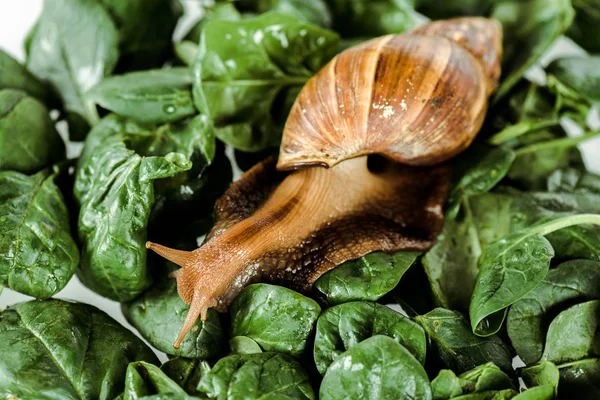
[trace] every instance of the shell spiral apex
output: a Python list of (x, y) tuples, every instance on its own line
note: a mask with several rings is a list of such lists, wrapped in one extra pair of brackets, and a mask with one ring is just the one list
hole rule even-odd
[(380, 154), (400, 163), (411, 165), (433, 165), (449, 159), (467, 147), (481, 128), (488, 104), (488, 98), (496, 89), (500, 75), (501, 44), (502, 34), (499, 22), (479, 17), (467, 17), (429, 23), (401, 35), (391, 35), (374, 39), (340, 53), (306, 84), (293, 105), (285, 127), (280, 150), (278, 169), (285, 170), (314, 165), (331, 167), (343, 160), (369, 154)]

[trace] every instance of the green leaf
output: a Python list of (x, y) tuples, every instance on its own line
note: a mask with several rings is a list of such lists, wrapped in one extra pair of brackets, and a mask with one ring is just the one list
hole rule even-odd
[(467, 371), (491, 360), (505, 372), (512, 371), (512, 356), (509, 348), (498, 336), (482, 337), (473, 334), (465, 318), (459, 312), (438, 308), (426, 314), (414, 318), (425, 330), (429, 339), (438, 355), (446, 366), (457, 372)]
[(178, 0), (100, 0), (99, 2), (107, 9), (118, 29), (120, 55), (118, 69), (123, 72), (136, 69), (160, 68), (171, 54), (172, 38), (175, 27), (184, 10)]
[[(209, 22), (214, 20), (235, 21), (241, 21), (242, 16), (234, 4), (229, 2), (225, 2), (221, 3), (217, 2), (213, 7), (204, 7), (205, 14), (203, 18), (192, 28), (185, 38), (186, 41), (190, 41), (198, 44), (205, 26)], [(239, 1), (235, 3), (239, 6), (240, 2)]]
[(546, 69), (547, 73), (552, 74), (557, 80), (588, 100), (596, 106), (600, 105), (600, 89), (598, 89), (600, 82), (600, 56), (587, 56), (585, 57), (575, 57), (561, 58), (553, 61)]
[(593, 299), (600, 299), (600, 263), (586, 260), (573, 260), (564, 263), (549, 271), (548, 275), (539, 285), (510, 308), (507, 318), (507, 332), (514, 348), (521, 359), (528, 365), (535, 363), (541, 358), (545, 344), (547, 325), (543, 322), (549, 320), (549, 316), (555, 315), (559, 311), (572, 304)]
[(426, 372), (421, 365), (408, 350), (391, 338), (386, 336), (374, 336), (352, 347), (337, 358), (330, 366), (322, 381), (319, 394), (321, 400), (338, 399), (432, 399), (432, 392)]
[[(144, 127), (112, 115), (101, 121), (92, 131), (86, 141), (77, 169), (74, 193), (81, 207), (78, 226), (79, 236), (82, 246), (82, 260), (78, 275), (84, 284), (105, 297), (121, 301), (129, 301), (141, 294), (150, 284), (146, 264), (147, 251), (145, 247), (147, 226), (155, 196), (153, 179), (164, 178), (187, 170), (194, 171), (199, 175), (214, 151), (214, 140), (211, 135), (211, 130), (201, 116), (180, 124), (155, 127)], [(170, 184), (178, 188), (187, 183), (175, 179)], [(191, 160), (194, 160), (194, 168), (190, 170)]]
[(585, 400), (595, 400), (599, 398), (600, 394), (600, 358), (592, 358), (574, 362), (559, 365), (560, 377), (560, 393), (567, 393), (575, 398)]
[(416, 0), (416, 9), (421, 13), (432, 19), (442, 19), (460, 16), (473, 16), (478, 15), (483, 16), (487, 16), (495, 0), (447, 0), (443, 2), (436, 0)]
[(488, 362), (463, 373), (458, 377), (461, 382), (461, 386), (464, 393), (478, 393), (492, 390), (515, 389), (508, 375), (501, 370), (493, 362)]
[(223, 334), (218, 314), (215, 310), (209, 309), (206, 321), (197, 320), (189, 333), (182, 342), (179, 350), (172, 347), (175, 340), (189, 310), (189, 305), (183, 302), (180, 298), (177, 291), (177, 284), (175, 280), (165, 276), (150, 288), (131, 302), (121, 304), (121, 309), (128, 322), (133, 325), (148, 342), (159, 350), (171, 355), (189, 358), (198, 358), (205, 359), (220, 355), (223, 351)]
[(555, 394), (558, 387), (560, 375), (559, 369), (552, 363), (548, 361), (543, 361), (538, 364), (530, 367), (525, 368), (520, 371), (521, 376), (528, 387), (537, 386), (550, 386)]
[(263, 353), (261, 348), (256, 341), (246, 336), (235, 336), (229, 340), (230, 350), (232, 354), (246, 354)]
[[(497, 147), (483, 153), (483, 156), (476, 157), (473, 163), (462, 176), (458, 183), (454, 187), (450, 196), (448, 209), (458, 209), (460, 202), (466, 197), (482, 194), (487, 192), (494, 188), (506, 175), (515, 158), (515, 154), (513, 150), (505, 147)], [(482, 149), (477, 148), (476, 150), (480, 155)], [(457, 211), (451, 212), (451, 214), (455, 214)]]
[(54, 99), (46, 86), (41, 82), (23, 66), (17, 61), (0, 49), (0, 71), (3, 71), (0, 75), (0, 89), (12, 89), (25, 91), (25, 92), (48, 106), (53, 105)]
[(69, 215), (63, 196), (54, 181), (56, 175), (46, 171), (30, 176), (10, 171), (0, 173), (0, 284), (27, 295), (39, 298), (49, 298), (64, 288), (73, 275), (79, 263), (79, 252), (70, 232)]
[(129, 117), (141, 123), (164, 123), (176, 121), (196, 113), (192, 100), (191, 87), (193, 79), (190, 69), (183, 67), (173, 67), (175, 68), (134, 72), (118, 76), (109, 77), (86, 93), (86, 99), (122, 116)]
[(329, 366), (343, 353), (369, 337), (383, 335), (390, 337), (402, 345), (422, 364), (424, 363), (427, 344), (424, 331), (420, 326), (408, 318), (385, 306), (376, 303), (358, 302), (352, 302), (335, 306), (326, 310), (318, 319), (314, 347), (314, 357), (317, 368), (321, 374), (325, 374)]
[(242, 0), (237, 2), (237, 7), (243, 11), (251, 11), (257, 13), (262, 13), (272, 11), (291, 15), (301, 20), (326, 28), (330, 28), (331, 24), (331, 16), (325, 0)]
[(45, 106), (34, 98), (19, 90), (3, 89), (0, 92), (0, 171), (11, 170), (27, 173), (32, 173), (63, 159), (65, 155), (65, 145), (57, 132)]
[(189, 395), (197, 395), (201, 393), (196, 390), (202, 376), (211, 370), (207, 362), (196, 359), (192, 359), (176, 357), (168, 360), (164, 363), (160, 367), (163, 372), (185, 390)]
[(596, 53), (600, 52), (600, 45), (596, 39), (600, 20), (600, 2), (597, 0), (572, 0), (573, 6), (576, 12), (575, 19), (568, 32), (566, 34), (580, 46), (592, 53)]
[(442, 369), (438, 374), (436, 378), (431, 381), (432, 392), (434, 400), (445, 400), (453, 398), (459, 396), (463, 393), (460, 380), (452, 370)]
[(470, 307), (471, 326), (474, 332), (480, 335), (488, 335), (497, 332), (503, 323), (506, 312), (506, 308), (520, 299), (536, 287), (545, 277), (549, 268), (550, 260), (554, 255), (554, 251), (548, 240), (542, 237), (553, 232), (576, 225), (590, 223), (600, 225), (600, 216), (591, 214), (581, 214), (577, 215), (555, 218), (549, 221), (511, 234), (487, 246), (480, 262), (480, 272), (475, 286)]
[(600, 356), (600, 343), (598, 340), (598, 331), (600, 328), (600, 300), (594, 300), (575, 305), (561, 312), (552, 322), (549, 327), (546, 339), (546, 343), (542, 359), (550, 361), (557, 364), (580, 360), (586, 358), (596, 357)]
[(300, 355), (306, 348), (309, 335), (310, 335), (321, 311), (319, 305), (313, 300), (289, 289), (279, 286), (264, 284), (254, 284), (247, 287), (236, 297), (231, 306), (231, 326), (232, 336), (246, 336), (254, 340), (266, 351), (276, 351), (293, 355)]
[(298, 361), (286, 354), (268, 352), (255, 354), (241, 354), (233, 355), (220, 359), (211, 370), (202, 377), (199, 386), (199, 390), (212, 398), (219, 400), (238, 398), (257, 399), (261, 398), (268, 399), (311, 399), (315, 398), (308, 376)]
[(588, 194), (595, 194), (600, 195), (600, 176), (581, 169), (569, 168), (555, 171), (547, 180), (547, 187), (549, 192), (575, 193)]
[(126, 371), (125, 388), (123, 396), (123, 400), (134, 400), (142, 398), (147, 398), (154, 394), (165, 395), (170, 395), (169, 398), (184, 398), (188, 395), (178, 384), (171, 379), (158, 367), (152, 364), (142, 361), (138, 361), (129, 364)]
[(405, 272), (416, 260), (421, 252), (409, 251), (405, 251), (392, 254), (380, 252), (371, 253), (358, 259), (343, 263), (319, 278), (313, 286), (319, 298), (323, 298), (326, 303), (331, 306), (351, 301), (361, 300), (366, 301), (376, 301), (396, 287)]
[(416, 12), (410, 0), (371, 0), (367, 2), (340, 0), (327, 0), (332, 16), (332, 26), (343, 38), (368, 38), (390, 34), (399, 34), (409, 30), (427, 21), (427, 18)]
[(502, 81), (496, 93), (496, 99), (504, 97), (509, 91), (521, 78), (527, 69), (535, 64), (555, 40), (567, 30), (573, 19), (575, 13), (570, 0), (501, 0), (496, 3), (491, 16), (502, 23), (504, 35), (503, 46), (504, 50), (503, 73)]
[(268, 13), (258, 17), (238, 22), (214, 20), (207, 24), (200, 44), (198, 58), (194, 66), (195, 78), (193, 89), (195, 105), (201, 113), (210, 116), (216, 128), (217, 138), (243, 151), (256, 151), (279, 144), (281, 132), (291, 105), (303, 84), (335, 55), (339, 40), (337, 34), (299, 20), (289, 15)]
[(123, 391), (126, 367), (132, 361), (158, 362), (152, 351), (142, 341), (103, 312), (92, 306), (52, 299), (45, 301), (32, 301), (19, 304), (0, 313), (0, 343), (4, 344), (0, 362), (0, 397), (34, 399), (112, 399)]
[(526, 390), (520, 393), (511, 399), (515, 400), (551, 400), (555, 398), (555, 392), (551, 385), (545, 385), (543, 386), (533, 387)]
[(94, 124), (98, 118), (93, 108), (85, 102), (84, 93), (112, 72), (118, 60), (118, 32), (109, 15), (96, 0), (45, 0), (43, 12), (31, 43), (27, 61), (27, 68), (40, 78), (49, 81), (62, 98), (66, 110), (89, 124)]

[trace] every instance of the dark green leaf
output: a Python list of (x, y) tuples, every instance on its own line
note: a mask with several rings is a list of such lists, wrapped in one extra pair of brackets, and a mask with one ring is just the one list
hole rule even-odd
[[(455, 186), (450, 196), (448, 208), (451, 210), (460, 206), (460, 202), (466, 197), (482, 194), (488, 192), (498, 184), (506, 175), (515, 158), (515, 154), (513, 150), (503, 147), (493, 148), (476, 158), (473, 163), (462, 176), (458, 183)], [(476, 149), (481, 154), (482, 149)], [(455, 215), (457, 210), (451, 213)]]
[(597, 400), (600, 396), (600, 358), (593, 358), (559, 365), (560, 376), (559, 393), (563, 393), (568, 394), (574, 398), (584, 400)]
[(546, 343), (542, 359), (550, 361), (557, 364), (580, 360), (582, 359), (600, 356), (600, 337), (598, 333), (600, 330), (600, 300), (594, 300), (575, 305), (560, 313), (552, 322), (549, 327), (546, 339)]
[(238, 22), (213, 20), (206, 25), (200, 45), (198, 59), (195, 65), (194, 102), (201, 113), (209, 115), (215, 125), (217, 137), (226, 143), (245, 151), (255, 151), (278, 145), (283, 126), (292, 103), (300, 88), (309, 78), (335, 55), (339, 39), (336, 34), (299, 20), (290, 15), (267, 13), (255, 18)]
[(0, 89), (0, 171), (11, 170), (27, 173), (32, 173), (63, 159), (65, 155), (65, 145), (57, 132), (45, 106), (34, 98), (29, 96), (24, 91), (9, 89)]
[(549, 316), (555, 316), (557, 312), (574, 303), (595, 299), (600, 299), (600, 262), (581, 260), (573, 260), (564, 263), (551, 270), (539, 286), (526, 295), (510, 308), (507, 319), (507, 332), (517, 353), (527, 365), (535, 363), (541, 358), (544, 348)]
[(559, 369), (552, 363), (547, 361), (543, 361), (536, 365), (522, 369), (521, 372), (521, 376), (526, 384), (530, 387), (535, 386), (550, 386), (555, 393), (558, 387), (560, 376)]
[[(91, 131), (78, 164), (74, 193), (81, 207), (79, 218), (79, 237), (83, 246), (81, 267), (77, 274), (84, 284), (106, 297), (122, 301), (132, 300), (149, 285), (146, 264), (147, 251), (145, 247), (147, 225), (154, 200), (154, 180), (174, 175), (192, 168), (191, 160), (198, 161), (192, 170), (202, 170), (214, 149), (214, 143), (205, 119), (200, 116), (177, 125), (166, 125), (158, 127), (144, 127), (112, 115), (106, 118)], [(176, 179), (173, 184), (179, 188), (180, 184)]]
[(191, 87), (193, 80), (191, 70), (182, 66), (169, 69), (163, 69), (129, 73), (124, 75), (109, 77), (86, 93), (86, 99), (122, 116), (129, 117), (141, 123), (163, 123), (176, 121), (196, 113), (192, 100)]
[(488, 14), (495, 0), (446, 0), (442, 2), (438, 0), (416, 0), (416, 9), (428, 17), (434, 19), (442, 19), (459, 16), (469, 16), (480, 15), (484, 16)]
[(157, 362), (155, 355), (139, 338), (95, 307), (52, 299), (45, 301), (33, 301), (17, 305), (0, 313), (0, 342), (3, 348), (0, 358), (0, 397), (30, 399), (105, 399), (110, 400), (123, 391), (126, 367), (131, 361)]
[(175, 382), (171, 379), (158, 367), (149, 363), (141, 361), (137, 361), (129, 364), (127, 368), (125, 382), (125, 388), (123, 396), (123, 400), (134, 400), (156, 394), (168, 394), (174, 396), (187, 396), (186, 392)]
[(496, 99), (505, 96), (508, 92), (521, 78), (527, 69), (534, 65), (556, 39), (567, 30), (571, 23), (575, 13), (569, 0), (502, 0), (495, 3), (492, 17), (499, 20), (503, 27), (504, 37), (503, 46), (504, 50), (503, 77), (501, 84), (496, 93)]
[(455, 400), (506, 400), (513, 399), (517, 394), (516, 390), (510, 389), (498, 391), (489, 391), (477, 393), (468, 394), (453, 398)]
[(123, 72), (135, 69), (145, 69), (161, 67), (171, 53), (172, 38), (175, 27), (184, 10), (178, 0), (100, 0), (99, 2), (108, 10), (118, 30), (119, 36), (119, 47), (121, 56), (119, 62), (118, 69)]
[(252, 339), (246, 336), (235, 336), (229, 340), (230, 350), (232, 354), (248, 354), (261, 353), (262, 350), (258, 343)]
[(322, 276), (315, 282), (314, 287), (320, 298), (324, 298), (328, 305), (334, 305), (356, 300), (375, 301), (379, 299), (396, 287), (405, 272), (415, 261), (421, 252), (407, 251), (390, 254), (379, 252), (375, 252), (354, 260), (342, 264)]
[(321, 311), (319, 305), (313, 300), (289, 289), (279, 286), (264, 284), (255, 284), (247, 287), (236, 297), (231, 306), (231, 312), (232, 320), (231, 324), (232, 336), (246, 336), (254, 340), (266, 351), (275, 351), (297, 355), (301, 354), (306, 347), (308, 338), (311, 333)]
[(11, 89), (22, 90), (46, 105), (50, 105), (53, 101), (51, 94), (46, 86), (33, 75), (23, 66), (3, 51), (0, 49), (0, 71), (3, 71), (0, 75), (0, 89), (10, 88)]
[(424, 363), (427, 343), (424, 331), (420, 326), (408, 318), (385, 306), (376, 303), (358, 302), (352, 302), (338, 305), (327, 310), (318, 318), (314, 348), (314, 357), (317, 368), (321, 374), (325, 374), (328, 368), (342, 353), (368, 338), (377, 335), (383, 335), (388, 336), (404, 346), (420, 363)]
[(576, 14), (574, 22), (567, 33), (567, 35), (575, 41), (580, 46), (592, 53), (596, 53), (600, 52), (600, 44), (596, 39), (598, 35), (598, 29), (600, 22), (600, 2), (597, 0), (572, 0), (573, 6), (575, 8)]
[(292, 15), (297, 18), (325, 28), (330, 28), (331, 22), (331, 16), (325, 0), (240, 0), (238, 3), (238, 8), (243, 11), (250, 11), (260, 13), (271, 11)]
[(452, 370), (442, 369), (438, 374), (436, 378), (431, 381), (432, 391), (434, 400), (445, 400), (453, 398), (458, 396), (463, 393), (460, 380)]
[(432, 399), (432, 392), (426, 372), (421, 365), (408, 350), (391, 338), (386, 336), (374, 336), (352, 347), (337, 358), (330, 366), (322, 381), (319, 394), (319, 398), (323, 400), (336, 399)]
[(241, 354), (228, 356), (219, 360), (211, 370), (203, 376), (199, 385), (199, 390), (205, 393), (211, 398), (221, 400), (242, 398), (247, 399), (315, 399), (314, 393), (309, 381), (308, 376), (300, 364), (291, 356), (278, 353), (261, 353), (257, 354)]
[(27, 67), (41, 79), (48, 80), (61, 96), (66, 110), (91, 124), (98, 120), (94, 109), (83, 98), (84, 93), (112, 72), (118, 60), (118, 32), (109, 15), (96, 0), (45, 0), (43, 12), (31, 43), (31, 47), (27, 61)]
[(161, 369), (164, 373), (185, 390), (188, 394), (195, 395), (199, 394), (197, 387), (202, 376), (210, 370), (210, 367), (207, 362), (196, 359), (190, 359), (177, 357), (169, 360), (162, 364)]
[(512, 371), (512, 356), (508, 346), (497, 336), (492, 336), (483, 338), (473, 334), (465, 318), (460, 314), (450, 310), (439, 308), (424, 315), (415, 317), (416, 321), (424, 328), (434, 348), (446, 366), (458, 372), (467, 371), (491, 360), (505, 372)]
[(128, 322), (132, 324), (151, 345), (164, 352), (171, 355), (192, 358), (200, 358), (204, 359), (216, 356), (223, 352), (223, 335), (218, 314), (215, 310), (210, 309), (204, 322), (197, 320), (189, 334), (185, 337), (179, 349), (172, 347), (175, 340), (189, 310), (189, 305), (185, 304), (180, 298), (177, 291), (177, 284), (175, 280), (165, 276), (148, 290), (129, 303), (122, 303), (121, 308)]
[(427, 18), (416, 12), (410, 0), (371, 0), (367, 2), (359, 1), (335, 0), (327, 0), (332, 16), (332, 28), (346, 38), (367, 38), (391, 34), (398, 34), (409, 30), (426, 21)]
[(478, 393), (492, 390), (515, 389), (509, 377), (492, 362), (488, 362), (466, 372), (458, 376), (461, 382), (461, 386), (464, 393)]
[(568, 216), (555, 217), (546, 222), (515, 232), (493, 243), (487, 247), (480, 263), (480, 273), (474, 290), (470, 307), (471, 324), (474, 332), (481, 335), (487, 335), (497, 332), (502, 325), (506, 312), (506, 308), (520, 299), (536, 287), (544, 278), (548, 272), (550, 260), (554, 255), (554, 251), (548, 240), (544, 236), (563, 229), (582, 224), (591, 224), (600, 225), (600, 215), (590, 214), (580, 214)]
[(48, 298), (62, 290), (74, 274), (79, 262), (79, 252), (70, 232), (69, 216), (63, 196), (54, 182), (56, 175), (45, 170), (31, 177), (15, 172), (0, 172), (0, 284), (22, 293), (39, 298)]
[[(239, 21), (243, 18), (234, 4), (229, 2), (224, 2), (222, 3), (217, 3), (212, 7), (208, 7), (204, 9), (205, 13), (203, 17), (190, 31), (185, 38), (186, 41), (190, 41), (196, 43), (196, 44), (200, 42), (201, 35), (207, 23), (213, 20), (235, 21)], [(241, 2), (237, 2), (238, 6)]]
[(558, 59), (552, 62), (546, 69), (547, 73), (553, 74), (556, 79), (576, 92), (584, 97), (594, 105), (600, 105), (600, 56), (587, 56), (585, 57), (571, 57)]

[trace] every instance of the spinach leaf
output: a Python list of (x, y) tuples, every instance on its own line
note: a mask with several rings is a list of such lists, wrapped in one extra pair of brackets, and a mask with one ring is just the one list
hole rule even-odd
[(162, 364), (160, 368), (165, 374), (185, 390), (188, 394), (197, 395), (201, 393), (196, 389), (202, 376), (210, 371), (210, 367), (207, 362), (196, 359), (192, 359), (176, 357), (169, 360)]
[(600, 56), (589, 56), (585, 57), (575, 57), (563, 58), (555, 60), (546, 68), (547, 73), (551, 74), (560, 82), (584, 97), (591, 103), (595, 105), (600, 105), (600, 91), (598, 87), (600, 84)]
[(421, 365), (408, 350), (391, 338), (386, 336), (374, 336), (352, 347), (337, 358), (329, 367), (320, 387), (319, 398), (323, 400), (334, 399), (379, 399), (383, 398), (406, 399), (432, 399), (431, 387), (426, 373)]
[(432, 392), (434, 400), (445, 400), (457, 397), (463, 394), (462, 388), (460, 380), (452, 370), (442, 369), (435, 378), (431, 382)]
[(83, 247), (81, 266), (77, 275), (84, 284), (105, 297), (122, 301), (129, 301), (141, 294), (150, 282), (147, 274), (145, 245), (147, 225), (154, 199), (154, 180), (169, 177), (192, 168), (191, 159), (204, 161), (194, 165), (194, 169), (205, 166), (214, 143), (206, 119), (201, 116), (179, 124), (154, 127), (145, 127), (112, 115), (102, 120), (90, 133), (78, 164), (74, 192), (81, 208), (78, 225), (79, 237)]
[(122, 72), (134, 69), (141, 69), (158, 68), (166, 61), (171, 52), (173, 32), (178, 21), (183, 12), (182, 5), (176, 0), (100, 0), (99, 2), (108, 10), (118, 30), (120, 57), (117, 69)]
[(282, 128), (290, 108), (302, 85), (317, 71), (334, 56), (338, 45), (338, 36), (333, 32), (325, 30), (285, 14), (267, 13), (255, 18), (238, 22), (213, 20), (206, 25), (194, 68), (195, 76), (193, 91), (195, 105), (201, 113), (210, 116), (216, 128), (216, 137), (228, 144), (243, 151), (256, 151), (279, 144)]
[(163, 123), (176, 121), (196, 113), (192, 100), (191, 90), (192, 80), (191, 70), (182, 66), (169, 69), (163, 69), (129, 73), (124, 75), (109, 77), (86, 93), (86, 99), (122, 116), (129, 117), (141, 123)]
[(575, 398), (585, 400), (595, 400), (599, 398), (600, 394), (600, 358), (596, 357), (574, 362), (566, 363), (558, 366), (560, 373), (560, 393), (567, 393)]
[(563, 309), (568, 305), (578, 302), (596, 299), (600, 299), (600, 263), (586, 260), (573, 260), (564, 263), (549, 271), (548, 275), (539, 285), (510, 308), (507, 319), (507, 332), (510, 338), (511, 342), (517, 353), (526, 364), (533, 364), (541, 358), (545, 342), (547, 327), (543, 322), (548, 320), (548, 316), (556, 315), (557, 311)]
[(489, 150), (475, 147), (474, 151), (466, 153), (466, 157), (475, 158), (471, 162), (470, 168), (467, 169), (453, 189), (450, 195), (448, 209), (451, 218), (456, 215), (461, 201), (466, 197), (482, 194), (487, 192), (494, 188), (506, 175), (515, 158), (515, 154), (512, 149), (504, 147), (493, 148)]
[(479, 15), (483, 16), (488, 14), (495, 0), (447, 0), (443, 2), (435, 0), (416, 0), (416, 10), (430, 18), (435, 19), (442, 19), (459, 16), (470, 16)]
[(593, 194), (600, 195), (600, 176), (581, 169), (569, 168), (555, 171), (547, 180), (547, 188), (549, 192), (555, 192), (583, 194)]
[[(54, 105), (54, 99), (46, 86), (41, 82), (23, 66), (17, 61), (0, 49), (0, 71), (3, 71), (0, 75), (0, 90), (5, 88), (25, 91), (31, 96), (43, 103), (49, 106)], [(0, 115), (4, 113), (0, 112)]]
[[(204, 10), (205, 13), (203, 17), (188, 33), (185, 37), (185, 41), (190, 41), (195, 43), (199, 43), (203, 30), (207, 23), (213, 20), (238, 21), (242, 20), (242, 16), (234, 4), (229, 2), (224, 2), (220, 3), (218, 2), (211, 7), (205, 7)], [(236, 4), (239, 6), (243, 3), (238, 1)]]
[(548, 329), (546, 340), (546, 344), (542, 358), (557, 364), (580, 360), (585, 358), (596, 357), (600, 356), (600, 343), (598, 340), (598, 332), (600, 328), (600, 300), (593, 300), (575, 305), (563, 311), (553, 320)]
[(495, 3), (491, 16), (501, 22), (504, 34), (503, 47), (504, 51), (503, 74), (503, 79), (496, 93), (496, 99), (504, 97), (509, 91), (521, 78), (527, 69), (536, 63), (542, 55), (558, 37), (566, 31), (572, 22), (575, 13), (569, 0), (502, 0)]
[(331, 15), (325, 0), (242, 0), (237, 2), (237, 7), (243, 11), (249, 11), (257, 13), (262, 13), (272, 11), (291, 15), (297, 18), (325, 28), (330, 28), (331, 24)]
[(580, 214), (572, 216), (560, 217), (511, 234), (487, 246), (480, 262), (480, 270), (473, 294), (470, 309), (471, 324), (473, 331), (479, 335), (488, 335), (497, 332), (500, 328), (505, 318), (506, 308), (523, 297), (537, 286), (545, 277), (549, 268), (550, 260), (554, 255), (554, 250), (548, 241), (543, 236), (567, 227), (581, 224), (592, 223), (600, 225), (600, 216), (589, 214)]
[(14, 171), (0, 172), (0, 284), (22, 293), (39, 298), (48, 298), (62, 290), (74, 274), (79, 262), (79, 252), (70, 232), (69, 216), (63, 196), (54, 181), (57, 174), (43, 171), (29, 177)]
[(327, 0), (332, 16), (332, 26), (343, 38), (368, 38), (390, 34), (398, 34), (409, 30), (425, 22), (427, 18), (416, 12), (410, 0), (372, 0), (367, 2), (340, 0)]
[(421, 252), (409, 251), (405, 251), (392, 254), (377, 252), (371, 253), (358, 259), (343, 263), (319, 278), (313, 286), (319, 298), (323, 299), (330, 306), (356, 300), (375, 301), (379, 299), (396, 287), (405, 272), (416, 260)]
[(498, 336), (480, 337), (472, 333), (467, 321), (460, 313), (438, 307), (425, 315), (415, 317), (416, 321), (424, 328), (431, 343), (441, 359), (446, 366), (457, 372), (465, 372), (481, 364), (491, 361), (506, 372), (512, 371), (512, 356), (509, 348)]
[(537, 386), (548, 386), (552, 388), (554, 394), (556, 394), (560, 377), (559, 369), (552, 363), (548, 361), (543, 361), (538, 364), (521, 370), (521, 376), (528, 387)]
[(255, 399), (260, 398), (311, 399), (315, 398), (308, 376), (298, 361), (286, 354), (268, 352), (266, 353), (233, 355), (220, 359), (211, 370), (202, 377), (198, 389), (209, 397), (224, 400), (232, 398), (248, 398)]
[(511, 399), (515, 400), (551, 400), (555, 398), (556, 394), (552, 386), (548, 385), (542, 385), (544, 386), (533, 387), (523, 391)]
[(51, 299), (44, 301), (32, 301), (19, 304), (0, 313), (0, 343), (4, 344), (0, 358), (0, 396), (43, 399), (112, 399), (123, 390), (127, 365), (133, 361), (157, 362), (155, 355), (141, 340), (97, 308), (87, 305)]
[(27, 173), (35, 172), (65, 157), (65, 145), (57, 132), (45, 106), (34, 98), (29, 96), (24, 91), (3, 88), (0, 92), (0, 171), (11, 170)]
[(246, 336), (254, 340), (266, 351), (276, 351), (293, 355), (300, 355), (306, 348), (308, 339), (321, 312), (319, 305), (313, 300), (287, 288), (266, 284), (254, 284), (247, 287), (236, 297), (231, 306), (231, 326), (232, 336)]
[(488, 362), (488, 363), (480, 365), (469, 371), (465, 372), (458, 376), (461, 382), (461, 386), (464, 393), (477, 393), (492, 390), (515, 389), (509, 377), (492, 362)]
[(230, 350), (232, 354), (249, 354), (260, 353), (263, 351), (256, 341), (246, 336), (236, 336), (229, 340)]
[(179, 349), (173, 348), (173, 344), (189, 310), (189, 305), (185, 304), (180, 298), (177, 291), (177, 284), (175, 280), (164, 276), (150, 288), (131, 302), (121, 304), (121, 309), (128, 322), (132, 324), (151, 345), (168, 354), (181, 357), (206, 359), (219, 355), (223, 350), (223, 334), (218, 314), (214, 309), (210, 309), (207, 315), (207, 320), (202, 322), (199, 318), (190, 332), (183, 341)]
[(122, 399), (125, 400), (131, 400), (157, 398), (152, 395), (168, 395), (168, 399), (183, 399), (190, 398), (184, 390), (158, 367), (152, 364), (142, 361), (137, 361), (129, 364), (126, 371), (125, 388)]
[(425, 333), (421, 327), (408, 318), (385, 306), (376, 303), (358, 302), (352, 302), (339, 305), (326, 310), (318, 319), (314, 347), (314, 357), (317, 368), (321, 374), (325, 374), (329, 366), (343, 353), (369, 337), (380, 335), (389, 336), (402, 345), (422, 364), (425, 362), (426, 342)]
[(49, 81), (62, 98), (66, 110), (70, 113), (70, 130), (79, 130), (72, 133), (72, 137), (82, 137), (87, 129), (86, 124), (95, 124), (98, 119), (95, 109), (88, 104), (83, 97), (84, 93), (112, 72), (118, 60), (118, 32), (109, 15), (96, 0), (45, 0), (43, 11), (32, 39), (27, 61), (27, 68), (43, 80)]
[(595, 39), (597, 36), (597, 31), (600, 20), (600, 2), (597, 0), (572, 0), (573, 6), (576, 12), (575, 19), (568, 32), (566, 34), (579, 45), (588, 51), (594, 53), (600, 52), (600, 45)]

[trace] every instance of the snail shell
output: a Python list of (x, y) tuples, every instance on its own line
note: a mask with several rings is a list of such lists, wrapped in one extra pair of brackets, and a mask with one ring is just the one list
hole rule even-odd
[(285, 170), (314, 165), (331, 167), (343, 160), (369, 154), (378, 153), (400, 163), (411, 165), (434, 165), (454, 156), (470, 144), (481, 127), (487, 108), (487, 99), (497, 86), (500, 73), (501, 41), (501, 28), (498, 22), (482, 18), (460, 18), (426, 24), (406, 34), (381, 37), (348, 49), (337, 56), (306, 84), (293, 105), (285, 127), (279, 156), (278, 169)]

